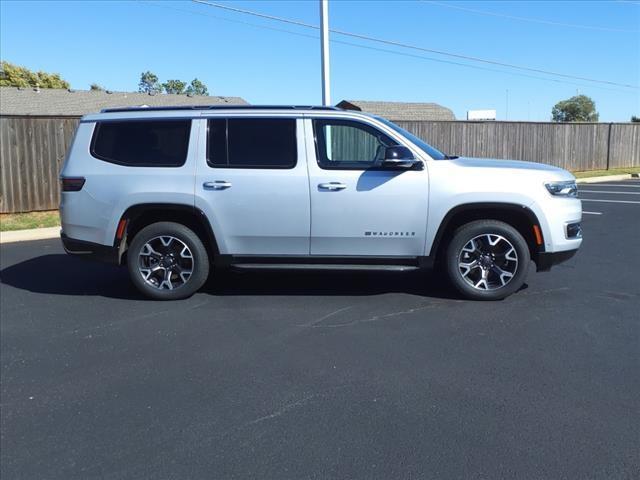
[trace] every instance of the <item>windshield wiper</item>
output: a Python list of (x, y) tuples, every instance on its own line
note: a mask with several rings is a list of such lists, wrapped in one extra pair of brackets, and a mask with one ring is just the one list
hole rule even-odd
[(449, 160), (453, 160), (459, 158), (459, 156), (455, 155), (451, 155), (445, 154), (445, 159)]

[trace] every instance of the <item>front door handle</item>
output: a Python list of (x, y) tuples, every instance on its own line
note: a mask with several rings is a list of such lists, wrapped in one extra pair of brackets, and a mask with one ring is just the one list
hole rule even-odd
[(230, 188), (233, 185), (229, 182), (225, 181), (208, 181), (203, 183), (203, 188), (206, 190), (222, 190)]
[(347, 186), (346, 185), (339, 182), (330, 182), (328, 183), (322, 183), (318, 185), (318, 188), (322, 190), (335, 191), (343, 190), (347, 188)]

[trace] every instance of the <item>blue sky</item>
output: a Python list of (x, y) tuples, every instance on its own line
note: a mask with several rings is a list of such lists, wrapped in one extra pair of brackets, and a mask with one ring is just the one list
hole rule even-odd
[[(196, 76), (207, 84), (211, 94), (241, 96), (255, 104), (317, 104), (321, 103), (319, 45), (318, 31), (225, 11), (186, 1), (140, 1), (38, 2), (1, 0), (0, 5), (0, 58), (34, 69), (59, 72), (75, 89), (87, 89), (92, 81), (116, 91), (135, 91), (142, 70), (152, 70), (163, 80), (177, 78), (189, 81)], [(433, 49), (578, 76), (640, 86), (640, 1), (501, 2), (349, 1), (330, 0), (330, 27)], [(532, 73), (368, 42), (332, 34), (332, 39), (359, 45), (331, 44), (332, 100), (351, 99), (436, 102), (452, 108), (457, 118), (464, 118), (468, 109), (497, 109), (499, 119), (506, 119), (507, 91), (509, 120), (549, 120), (552, 105), (579, 92), (594, 98), (602, 121), (628, 121), (631, 115), (640, 115), (640, 90)], [(318, 1), (260, 1), (219, 2), (220, 3), (318, 25)], [(455, 62), (482, 68), (475, 68), (443, 62)]]

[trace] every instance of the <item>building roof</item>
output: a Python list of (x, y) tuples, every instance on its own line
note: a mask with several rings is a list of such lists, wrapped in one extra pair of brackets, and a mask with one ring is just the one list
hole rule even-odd
[(141, 106), (145, 105), (150, 107), (167, 106), (212, 105), (248, 105), (246, 101), (239, 97), (209, 96), (192, 96), (172, 94), (161, 94), (151, 95), (144, 93), (70, 90), (62, 89), (44, 89), (5, 87), (0, 87), (0, 115), (64, 116), (80, 116), (90, 113), (94, 113), (106, 108)]
[(344, 100), (337, 104), (338, 107), (349, 110), (357, 110), (380, 116), (393, 121), (402, 121), (443, 120), (455, 120), (455, 116), (452, 110), (434, 103), (395, 102), (381, 101)]

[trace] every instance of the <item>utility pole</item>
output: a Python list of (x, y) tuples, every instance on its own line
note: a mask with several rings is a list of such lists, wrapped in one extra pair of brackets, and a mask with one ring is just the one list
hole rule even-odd
[(328, 0), (319, 0), (320, 4), (321, 55), (322, 81), (322, 102), (324, 106), (331, 106), (330, 81), (330, 68), (329, 45), (329, 34), (328, 11)]

